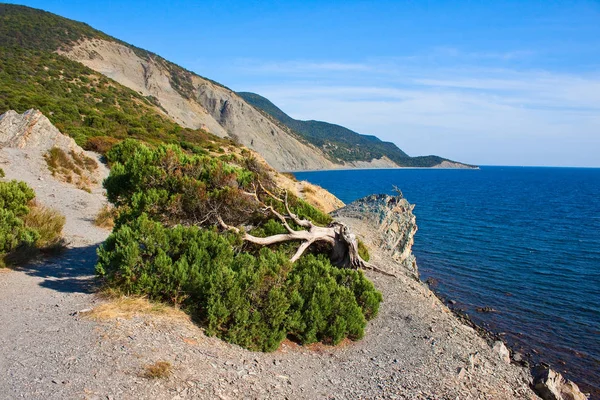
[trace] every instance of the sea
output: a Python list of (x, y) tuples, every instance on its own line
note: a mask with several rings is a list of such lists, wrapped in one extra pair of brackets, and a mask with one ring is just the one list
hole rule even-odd
[[(592, 398), (600, 399), (600, 169), (527, 167), (484, 167), (476, 170), (425, 169), (347, 170), (294, 173), (297, 178), (322, 186), (347, 203), (373, 193), (394, 193), (394, 187), (399, 188), (407, 200), (414, 204), (418, 228), (413, 249), (423, 281), (427, 280), (440, 297), (457, 302), (453, 307), (464, 311), (476, 323), (500, 334), (511, 347), (536, 362), (545, 362), (577, 383), (584, 392), (592, 393)], [(477, 312), (478, 308), (490, 307), (493, 312)]]

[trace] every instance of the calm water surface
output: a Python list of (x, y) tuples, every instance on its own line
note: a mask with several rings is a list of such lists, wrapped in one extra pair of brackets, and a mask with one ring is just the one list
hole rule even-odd
[[(310, 181), (327, 189), (347, 203), (372, 193), (392, 193), (393, 185), (398, 186), (410, 202), (416, 204), (415, 211), (419, 228), (415, 241), (414, 249), (422, 279), (434, 278), (438, 283), (435, 289), (444, 296), (455, 300), (477, 323), (489, 325), (493, 331), (506, 333), (506, 340), (523, 353), (531, 353), (534, 360), (542, 359), (561, 371), (599, 398), (600, 392), (600, 169), (495, 167), (482, 167), (481, 170), (375, 170), (331, 171), (296, 173), (298, 179)], [(474, 309), (485, 306), (494, 308), (498, 312), (481, 314)]]

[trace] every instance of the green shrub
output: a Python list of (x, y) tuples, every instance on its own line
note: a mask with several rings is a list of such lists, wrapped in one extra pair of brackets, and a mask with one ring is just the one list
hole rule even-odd
[(367, 246), (359, 239), (357, 240), (358, 244), (358, 251), (359, 255), (363, 260), (368, 262), (370, 259), (370, 255)]
[[(119, 209), (114, 231), (100, 249), (97, 273), (104, 278), (108, 286), (128, 294), (145, 295), (152, 299), (179, 305), (205, 326), (207, 333), (253, 350), (273, 351), (288, 336), (302, 343), (324, 342), (335, 344), (345, 338), (360, 339), (363, 335), (366, 321), (377, 314), (381, 296), (361, 272), (334, 268), (326, 256), (305, 255), (293, 265), (289, 260), (299, 244), (291, 242), (265, 247), (242, 243), (241, 234), (216, 232), (214, 214), (218, 214), (227, 224), (236, 226), (253, 225), (251, 233), (258, 236), (268, 236), (287, 232), (280, 222), (264, 211), (264, 204), (255, 201), (252, 192), (262, 184), (267, 190), (277, 193), (277, 189), (258, 163), (246, 158), (241, 165), (235, 165), (211, 156), (192, 154), (175, 145), (162, 145), (152, 148), (134, 140), (124, 140), (105, 154), (112, 166), (110, 175), (105, 181), (108, 199)], [(288, 198), (291, 211), (322, 226), (330, 222), (332, 218), (291, 194)], [(262, 202), (285, 214), (285, 205), (263, 193)], [(301, 229), (290, 220), (291, 228)], [(328, 251), (321, 247), (314, 251)]]
[(35, 196), (34, 191), (28, 187), (26, 183), (13, 180), (9, 182), (0, 182), (0, 209), (13, 213), (17, 217), (21, 217), (29, 212), (27, 205)]
[(4, 178), (5, 177), (5, 173), (3, 169), (1, 167), (0, 170), (0, 178)]
[(355, 340), (363, 336), (366, 320), (376, 316), (381, 296), (361, 272), (334, 268), (325, 257), (306, 256), (293, 265), (289, 261), (289, 257), (282, 252), (264, 248), (256, 254), (233, 251), (239, 240), (236, 236), (198, 228), (178, 226), (170, 228), (151, 220), (144, 214), (135, 220), (119, 226), (100, 248), (97, 273), (105, 278), (107, 284), (127, 294), (146, 295), (152, 299), (179, 305), (205, 326), (207, 333), (253, 350), (274, 351), (288, 335), (304, 344), (320, 341), (336, 344), (345, 337)]
[[(109, 201), (125, 209), (120, 220), (135, 218), (145, 211), (152, 218), (171, 224), (204, 221), (208, 212), (217, 210), (228, 224), (236, 225), (261, 217), (259, 208), (245, 192), (253, 191), (259, 181), (272, 190), (276, 189), (270, 181), (262, 177), (263, 171), (258, 169), (254, 172), (237, 165), (233, 165), (213, 157), (186, 153), (178, 145), (163, 145), (153, 148), (134, 140), (125, 140), (112, 148), (106, 155), (107, 160), (112, 164), (111, 173), (105, 182)], [(332, 221), (330, 216), (322, 212), (290, 193), (289, 202), (291, 210), (302, 218), (307, 218), (320, 225), (326, 225)], [(285, 213), (283, 203), (268, 199), (264, 201), (280, 212)]]
[(10, 264), (19, 265), (28, 261), (37, 255), (37, 249), (55, 248), (61, 244), (61, 233), (66, 219), (55, 211), (39, 205), (34, 202), (35, 193), (23, 182), (13, 181), (7, 182), (0, 182), (0, 267)]

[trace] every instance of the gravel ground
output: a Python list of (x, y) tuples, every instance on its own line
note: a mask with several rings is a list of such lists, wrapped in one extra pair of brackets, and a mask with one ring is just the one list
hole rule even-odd
[[(470, 328), (462, 324), (432, 293), (425, 285), (407, 276), (393, 278), (378, 274), (368, 274), (385, 296), (379, 316), (369, 324), (365, 338), (358, 342), (347, 342), (337, 347), (317, 345), (304, 347), (286, 341), (275, 353), (255, 353), (204, 335), (203, 330), (189, 322), (148, 315), (97, 322), (79, 312), (95, 307), (103, 301), (94, 295), (95, 285), (93, 274), (96, 247), (109, 233), (93, 226), (92, 219), (104, 201), (99, 186), (90, 194), (55, 181), (41, 168), (39, 174), (29, 174), (20, 163), (33, 161), (5, 148), (0, 154), (0, 164), (9, 178), (19, 178), (31, 184), (44, 204), (58, 208), (67, 216), (66, 235), (70, 243), (69, 249), (59, 257), (16, 270), (0, 272), (0, 398), (53, 399), (239, 399), (287, 398), (292, 399), (378, 399), (532, 399), (537, 398), (528, 387), (529, 373), (520, 367), (504, 363), (485, 341)], [(156, 361), (169, 361), (173, 366), (173, 372), (168, 378), (150, 379), (143, 376), (144, 366)], [(347, 223), (366, 239), (376, 236), (365, 223), (348, 219)], [(383, 252), (372, 250), (372, 263), (394, 269)]]

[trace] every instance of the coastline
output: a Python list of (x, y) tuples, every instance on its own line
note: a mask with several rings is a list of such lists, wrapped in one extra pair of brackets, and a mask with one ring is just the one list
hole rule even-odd
[[(576, 384), (563, 377), (542, 360), (543, 356), (537, 361), (529, 354), (519, 353), (506, 339), (502, 333), (494, 331), (491, 327), (476, 322), (463, 310), (455, 306), (456, 302), (447, 298), (435, 289), (431, 279), (422, 280), (418, 270), (416, 258), (412, 254), (412, 245), (416, 231), (416, 219), (412, 212), (412, 205), (400, 196), (396, 197), (385, 195), (372, 195), (356, 200), (344, 208), (333, 213), (335, 218), (346, 224), (374, 249), (378, 259), (375, 263), (379, 268), (387, 263), (381, 258), (389, 257), (398, 263), (400, 267), (385, 271), (416, 280), (426, 291), (428, 296), (434, 296), (454, 318), (477, 334), (495, 352), (509, 365), (526, 372), (529, 382), (544, 399), (551, 398), (544, 395), (546, 390), (556, 390), (559, 395), (564, 394), (566, 399), (581, 399), (585, 398)], [(389, 243), (404, 243), (400, 249), (388, 246)], [(545, 373), (555, 376), (554, 380), (544, 380)], [(598, 394), (592, 391), (592, 397)]]
[[(579, 217), (573, 215), (572, 223), (558, 224), (561, 212), (556, 210), (573, 210), (582, 202), (572, 190), (574, 186), (590, 188), (597, 179), (598, 173), (585, 170), (485, 166), (479, 174), (404, 172), (395, 171), (299, 174), (298, 179), (306, 179), (331, 190), (347, 202), (374, 192), (389, 192), (393, 184), (399, 185), (417, 207), (416, 211), (423, 229), (417, 236), (415, 248), (423, 281), (430, 277), (439, 279), (439, 286), (433, 287), (434, 292), (459, 302), (449, 305), (466, 310), (473, 322), (501, 338), (532, 365), (544, 362), (574, 381), (582, 384), (582, 389), (598, 397), (597, 340), (597, 318), (585, 311), (597, 309), (597, 298), (591, 297), (596, 279), (593, 270), (593, 260), (597, 260), (598, 241), (592, 237), (589, 253), (576, 253), (586, 247), (573, 238), (584, 239), (592, 234), (584, 228), (598, 226), (598, 220), (593, 212), (598, 206), (586, 199)], [(549, 257), (559, 258), (565, 262), (556, 266), (547, 265)], [(568, 181), (557, 190), (535, 190), (555, 187), (564, 181)], [(564, 303), (570, 298), (577, 300), (577, 296), (588, 301)], [(492, 312), (475, 310), (486, 306), (494, 307)], [(508, 234), (523, 231), (523, 236)], [(590, 280), (580, 281), (591, 273)], [(527, 184), (514, 185), (515, 181)]]
[(289, 173), (293, 174), (298, 173), (323, 172), (344, 171), (379, 170), (455, 170), (474, 171), (482, 169), (478, 166), (474, 167), (455, 168), (451, 167), (397, 167), (383, 168), (379, 167), (367, 168), (349, 168), (345, 167), (329, 169), (323, 169), (301, 170), (293, 170), (279, 171), (282, 173)]
[[(497, 341), (501, 341), (509, 351), (511, 363), (522, 367), (531, 370), (538, 367), (549, 368), (566, 375), (565, 378), (574, 382), (581, 391), (589, 395), (589, 399), (596, 399), (600, 398), (600, 392), (594, 388), (590, 387), (573, 375), (565, 368), (560, 369), (546, 362), (547, 358), (544, 357), (543, 353), (536, 353), (536, 356), (529, 352), (524, 352), (518, 351), (517, 344), (507, 340), (505, 332), (497, 332), (490, 326), (483, 322), (479, 323), (473, 320), (467, 312), (459, 307), (454, 306), (455, 301), (449, 298), (434, 288), (435, 284), (429, 283), (429, 279), (421, 281), (454, 315), (458, 319), (467, 326), (473, 329), (491, 346)], [(531, 346), (527, 349), (532, 350)]]

